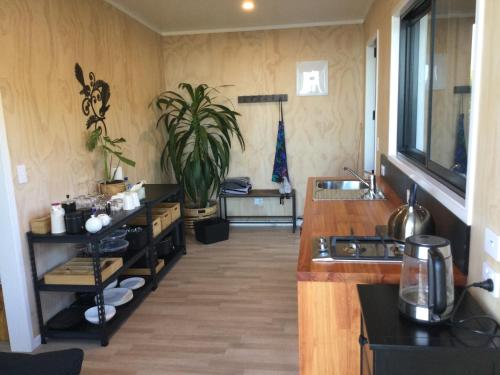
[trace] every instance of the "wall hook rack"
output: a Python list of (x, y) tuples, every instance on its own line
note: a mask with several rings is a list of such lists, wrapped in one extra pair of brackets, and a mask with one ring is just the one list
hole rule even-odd
[(471, 87), (470, 85), (466, 85), (464, 86), (454, 86), (454, 94), (470, 94), (471, 92)]
[(256, 103), (277, 102), (287, 102), (288, 100), (288, 95), (286, 94), (275, 94), (273, 95), (265, 95), (243, 96), (238, 96), (238, 102), (239, 104), (248, 103)]

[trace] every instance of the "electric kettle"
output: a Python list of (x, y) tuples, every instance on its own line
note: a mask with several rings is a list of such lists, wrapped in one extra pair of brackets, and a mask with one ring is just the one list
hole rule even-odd
[(429, 235), (415, 235), (406, 239), (402, 265), (399, 292), (399, 312), (415, 321), (429, 324), (442, 322), (449, 318), (453, 310), (454, 300), (453, 265), (450, 243), (447, 239)]

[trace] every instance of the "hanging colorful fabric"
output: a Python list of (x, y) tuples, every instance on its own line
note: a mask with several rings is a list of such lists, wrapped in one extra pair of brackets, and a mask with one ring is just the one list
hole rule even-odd
[(279, 118), (277, 140), (275, 156), (273, 171), (272, 180), (274, 182), (280, 183), (284, 181), (285, 177), (288, 181), (289, 180), (286, 149), (285, 142), (285, 131), (283, 113), (283, 106), (282, 101), (279, 101)]
[(467, 153), (465, 137), (464, 120), (464, 113), (460, 113), (457, 120), (456, 133), (456, 139), (454, 157), (454, 161), (455, 163), (453, 168), (454, 172), (461, 173), (465, 174), (467, 170)]
[(465, 119), (463, 99), (463, 93), (460, 98), (459, 109), (459, 113), (457, 118), (456, 131), (456, 135), (454, 157), (454, 164), (451, 168), (452, 171), (456, 173), (465, 174), (467, 173), (467, 145), (465, 131)]

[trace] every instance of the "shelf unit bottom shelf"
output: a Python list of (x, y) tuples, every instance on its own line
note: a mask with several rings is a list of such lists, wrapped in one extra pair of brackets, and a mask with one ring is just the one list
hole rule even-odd
[[(151, 277), (144, 276), (148, 282), (142, 287), (134, 292), (134, 298), (128, 303), (122, 306), (116, 308), (117, 311), (115, 316), (105, 324), (104, 333), (98, 325), (92, 324), (86, 321), (76, 328), (66, 330), (46, 329), (44, 342), (46, 342), (46, 338), (77, 339), (95, 339), (101, 341), (101, 345), (106, 346), (110, 338), (121, 326), (136, 309), (146, 298), (154, 288), (154, 282)], [(165, 257), (166, 265), (157, 273), (157, 282), (161, 281), (170, 270), (174, 267), (177, 262), (184, 254), (182, 248)]]

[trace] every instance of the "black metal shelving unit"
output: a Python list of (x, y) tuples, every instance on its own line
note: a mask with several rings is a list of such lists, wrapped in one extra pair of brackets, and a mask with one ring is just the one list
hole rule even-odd
[[(168, 184), (145, 184), (146, 197), (141, 203), (140, 207), (132, 211), (122, 212), (112, 218), (112, 223), (95, 234), (88, 233), (79, 235), (66, 234), (46, 235), (27, 233), (31, 266), (41, 339), (42, 343), (46, 343), (48, 338), (93, 339), (99, 339), (102, 346), (107, 346), (110, 338), (142, 302), (150, 292), (156, 289), (160, 280), (171, 270), (176, 263), (186, 252), (183, 211), (184, 196), (178, 185)], [(43, 279), (43, 275), (39, 277), (36, 265), (35, 243), (80, 244), (86, 244), (91, 247), (94, 276), (94, 285), (46, 284)], [(68, 292), (96, 294), (99, 320), (99, 324), (95, 325), (85, 322), (71, 330), (60, 330), (50, 329), (44, 321), (41, 303), (41, 292)], [(103, 282), (100, 265), (100, 253), (99, 248), (101, 240), (137, 216), (145, 213), (147, 218), (148, 244), (124, 262), (123, 266)], [(128, 303), (122, 306), (116, 307), (117, 313), (109, 322), (105, 321), (103, 290), (112, 282), (144, 256), (147, 256), (150, 275), (145, 277), (147, 283), (141, 288), (134, 291), (134, 298)], [(175, 221), (158, 235), (153, 238), (152, 227), (152, 207), (161, 202), (180, 202), (181, 217)], [(165, 266), (156, 274), (156, 266), (153, 262), (155, 246), (169, 235), (173, 237), (174, 250), (165, 257)]]

